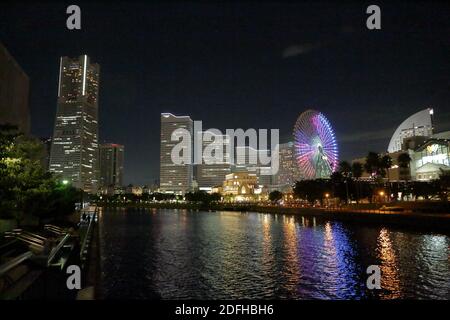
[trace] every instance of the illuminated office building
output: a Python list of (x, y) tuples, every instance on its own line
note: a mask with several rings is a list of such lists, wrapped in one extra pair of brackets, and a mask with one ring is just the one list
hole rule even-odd
[[(192, 189), (193, 171), (192, 161), (193, 163), (192, 145), (188, 163), (177, 164), (172, 161), (171, 154), (173, 148), (181, 142), (181, 134), (174, 133), (175, 130), (180, 129), (185, 129), (190, 135), (192, 144), (193, 131), (193, 120), (188, 116), (176, 116), (170, 113), (161, 113), (160, 158), (160, 191), (166, 193), (184, 194)], [(172, 136), (173, 132), (176, 138), (173, 142), (172, 140)]]
[(101, 144), (99, 156), (100, 160), (100, 185), (103, 187), (110, 187), (122, 186), (123, 182), (124, 155), (124, 146), (119, 144), (108, 143), (106, 144)]
[[(203, 143), (202, 150), (202, 154), (209, 154), (209, 152), (205, 153), (204, 152), (206, 148), (210, 147), (212, 148), (211, 144), (215, 142), (221, 142), (222, 154), (220, 157), (214, 153), (212, 157), (202, 156), (202, 163), (197, 165), (196, 166), (196, 181), (200, 190), (211, 191), (212, 187), (221, 186), (227, 174), (231, 173), (231, 167), (229, 150), (230, 138), (226, 135), (217, 136), (207, 131), (200, 133), (203, 135), (202, 142)], [(222, 158), (219, 161), (218, 158)]]
[(279, 188), (284, 189), (284, 188), (289, 189), (294, 185), (296, 181), (300, 180), (300, 171), (297, 163), (295, 157), (295, 146), (293, 142), (287, 142), (279, 145), (279, 168), (278, 172), (275, 177), (274, 182)]
[(62, 179), (67, 180), (74, 186), (88, 192), (96, 192), (98, 185), (98, 106), (99, 76), (100, 66), (90, 62), (88, 55), (83, 55), (76, 58), (60, 57), (57, 108), (52, 143), (50, 161), (50, 170)]

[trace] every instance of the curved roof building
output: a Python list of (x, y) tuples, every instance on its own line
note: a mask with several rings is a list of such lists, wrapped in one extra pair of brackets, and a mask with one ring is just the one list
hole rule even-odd
[(417, 136), (421, 136), (428, 137), (432, 135), (432, 121), (433, 109), (427, 108), (412, 115), (402, 122), (396, 130), (391, 138), (388, 148), (388, 152), (391, 153), (396, 152), (401, 150), (403, 141), (406, 138)]

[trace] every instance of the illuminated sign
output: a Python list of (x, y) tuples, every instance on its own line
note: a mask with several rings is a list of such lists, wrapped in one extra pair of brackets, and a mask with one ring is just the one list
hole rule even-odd
[(431, 144), (433, 145), (428, 145), (427, 148), (427, 153), (430, 154), (434, 153), (438, 150), (439, 146), (438, 144)]

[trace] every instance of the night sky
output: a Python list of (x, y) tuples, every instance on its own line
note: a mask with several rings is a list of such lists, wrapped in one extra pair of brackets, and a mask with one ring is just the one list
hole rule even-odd
[[(40, 137), (51, 136), (56, 108), (59, 57), (86, 54), (101, 65), (100, 96), (100, 141), (125, 144), (125, 183), (150, 184), (159, 177), (160, 112), (171, 112), (178, 115), (189, 115), (195, 120), (203, 120), (203, 128), (279, 128), (282, 142), (289, 139), (297, 116), (308, 108), (317, 109), (326, 115), (335, 129), (342, 159), (364, 156), (370, 151), (384, 151), (395, 128), (409, 115), (430, 106), (435, 109), (437, 131), (450, 130), (450, 6), (444, 2), (357, 2), (343, 1), (339, 3), (289, 2), (279, 4), (242, 2), (198, 3), (169, 2), (127, 3), (118, 2), (89, 4), (63, 1), (43, 3), (2, 3), (0, 10), (0, 39), (30, 77), (30, 103), (33, 134)], [(66, 7), (75, 3), (82, 8), (82, 31), (69, 31), (66, 27)], [(381, 8), (382, 30), (371, 31), (366, 28), (366, 7), (377, 3)]]

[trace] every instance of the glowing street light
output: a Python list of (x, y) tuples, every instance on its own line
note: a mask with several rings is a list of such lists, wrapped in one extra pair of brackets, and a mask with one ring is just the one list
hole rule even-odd
[(65, 185), (66, 185), (70, 182), (69, 181), (65, 179), (66, 180), (62, 180), (62, 184)]

